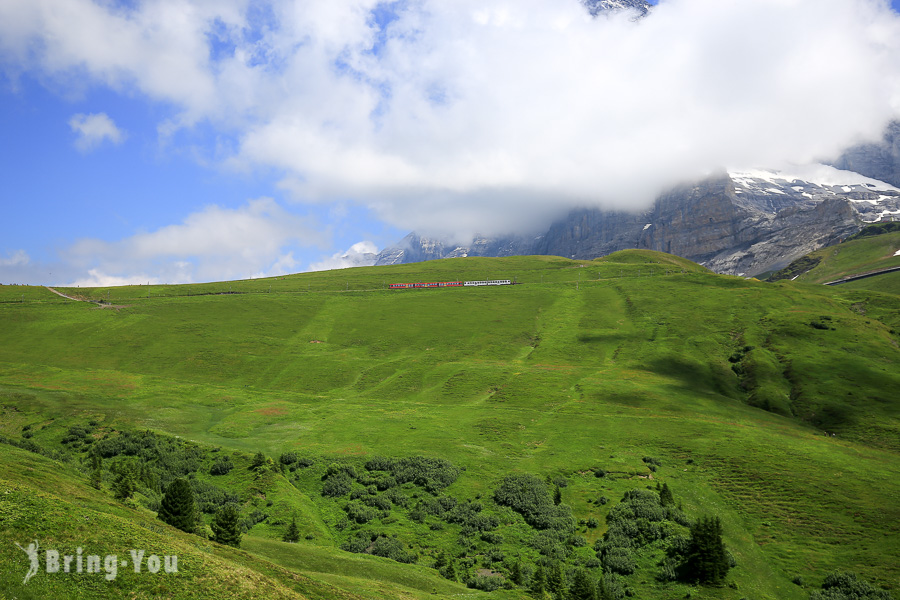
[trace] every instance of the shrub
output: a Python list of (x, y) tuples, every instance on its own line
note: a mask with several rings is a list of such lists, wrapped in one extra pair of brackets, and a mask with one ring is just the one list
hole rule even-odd
[(484, 532), (480, 535), (483, 542), (494, 545), (502, 544), (504, 539), (503, 536), (497, 533), (489, 532)]
[(291, 465), (297, 462), (298, 458), (297, 454), (294, 452), (287, 452), (281, 454), (279, 458), (279, 462), (284, 465)]
[(211, 466), (209, 471), (211, 475), (216, 476), (229, 474), (228, 473), (235, 467), (228, 456), (217, 458)]
[(809, 595), (809, 600), (893, 600), (893, 596), (887, 591), (878, 589), (873, 586), (853, 573), (843, 572), (833, 572), (826, 577), (822, 585), (822, 589), (814, 591)]
[(427, 457), (414, 457), (398, 458), (375, 457), (366, 463), (366, 469), (370, 471), (387, 471), (398, 484), (411, 482), (433, 493), (440, 491), (450, 485), (458, 478), (460, 470), (447, 460)]
[(398, 539), (372, 532), (358, 531), (341, 545), (342, 550), (357, 553), (365, 553), (383, 557), (399, 562), (409, 564), (417, 561), (416, 555), (406, 550), (403, 544)]
[(199, 510), (204, 513), (210, 514), (214, 513), (227, 504), (238, 504), (240, 501), (240, 497), (233, 493), (206, 482), (195, 479), (189, 481), (196, 498)]
[(339, 472), (328, 477), (325, 481), (323, 485), (322, 495), (328, 497), (340, 497), (350, 493), (352, 487), (353, 481), (347, 473), (343, 472)]
[(261, 468), (265, 466), (268, 461), (267, 457), (260, 451), (255, 454), (250, 466), (251, 470), (256, 470)]
[(362, 502), (368, 506), (379, 509), (383, 511), (390, 511), (392, 507), (392, 503), (387, 499), (382, 496), (374, 496), (368, 495), (362, 499)]
[(357, 501), (351, 501), (343, 508), (347, 513), (348, 518), (353, 521), (360, 524), (364, 524), (379, 517), (379, 513), (377, 511)]
[(601, 559), (604, 570), (623, 575), (629, 575), (635, 571), (636, 567), (631, 550), (627, 548), (618, 547), (608, 548)]
[(481, 575), (474, 575), (466, 580), (466, 586), (472, 589), (476, 589), (487, 592), (491, 592), (501, 588), (504, 580), (502, 577), (494, 575), (487, 576)]
[(508, 506), (523, 516), (526, 522), (537, 529), (551, 529), (574, 530), (575, 522), (568, 507), (555, 505), (544, 481), (532, 475), (523, 474), (521, 475), (510, 475), (504, 478), (494, 494), (495, 501), (502, 506)]

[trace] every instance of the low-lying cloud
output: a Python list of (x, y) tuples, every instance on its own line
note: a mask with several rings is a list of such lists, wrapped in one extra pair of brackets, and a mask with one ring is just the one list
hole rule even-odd
[(878, 138), (889, 119), (900, 117), (900, 17), (881, 0), (662, 0), (646, 18), (635, 21), (629, 12), (591, 18), (578, 0), (401, 0), (396, 2), (307, 0), (248, 3), (243, 0), (138, 2), (130, 8), (85, 0), (9, 0), (0, 7), (0, 49), (5, 59), (52, 76), (79, 72), (95, 83), (137, 92), (178, 107), (163, 128), (168, 131), (206, 121), (235, 140), (235, 151), (224, 161), (235, 168), (276, 167), (284, 172), (282, 184), (299, 202), (357, 201), (393, 225), (433, 233), (507, 232), (581, 204), (633, 209), (644, 206), (669, 185), (704, 176), (724, 166), (749, 167), (806, 162), (834, 156), (852, 143)]
[(321, 246), (325, 240), (310, 221), (290, 213), (271, 199), (262, 197), (234, 210), (213, 205), (186, 217), (182, 223), (168, 226), (149, 232), (143, 232), (115, 242), (92, 239), (80, 240), (64, 251), (64, 259), (72, 271), (88, 273), (75, 279), (70, 284), (85, 286), (135, 284), (144, 283), (184, 283), (280, 275), (297, 271), (299, 264), (293, 258), (291, 247)]

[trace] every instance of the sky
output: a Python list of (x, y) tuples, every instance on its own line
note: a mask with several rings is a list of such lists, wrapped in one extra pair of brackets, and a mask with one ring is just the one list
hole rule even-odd
[(0, 15), (0, 283), (91, 286), (145, 283), (180, 283), (248, 278), (353, 266), (412, 231), (463, 242), (474, 236), (538, 230), (577, 206), (641, 211), (667, 188), (726, 169), (826, 161), (853, 144), (879, 140), (887, 122), (900, 116), (900, 0), (661, 0), (645, 19), (626, 12), (593, 17), (575, 0), (2, 0)]

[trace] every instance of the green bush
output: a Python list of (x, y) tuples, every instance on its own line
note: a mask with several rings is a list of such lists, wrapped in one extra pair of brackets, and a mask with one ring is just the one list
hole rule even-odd
[(279, 458), (279, 462), (284, 465), (292, 465), (298, 461), (298, 455), (294, 452), (286, 452), (281, 454)]
[(363, 525), (379, 517), (379, 512), (372, 508), (365, 505), (358, 501), (350, 501), (344, 508), (349, 519)]
[(489, 576), (479, 575), (475, 575), (466, 579), (466, 586), (472, 589), (476, 589), (481, 591), (490, 592), (497, 590), (503, 587), (504, 578), (494, 575)]
[(522, 515), (526, 522), (537, 529), (558, 529), (570, 531), (574, 531), (575, 523), (569, 508), (563, 505), (555, 505), (545, 482), (532, 475), (522, 474), (506, 476), (493, 494), (495, 501), (502, 506), (507, 506)]
[(376, 457), (366, 462), (366, 469), (370, 471), (384, 471), (389, 473), (398, 485), (410, 482), (425, 488), (429, 492), (438, 492), (455, 482), (461, 470), (447, 460), (427, 457), (412, 457), (398, 458)]
[(833, 572), (826, 577), (822, 585), (822, 589), (814, 591), (809, 596), (809, 600), (893, 600), (893, 596), (887, 591), (878, 589), (873, 586), (853, 573), (845, 572)]
[(218, 476), (227, 474), (235, 467), (229, 457), (218, 457), (211, 466), (209, 471), (211, 475)]
[(328, 477), (323, 484), (322, 495), (328, 497), (341, 497), (351, 492), (353, 480), (346, 472), (339, 472)]

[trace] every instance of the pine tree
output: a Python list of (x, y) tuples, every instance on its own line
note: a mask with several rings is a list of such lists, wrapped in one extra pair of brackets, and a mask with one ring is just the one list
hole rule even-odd
[(240, 547), (241, 534), (239, 522), (239, 514), (238, 507), (234, 504), (227, 504), (216, 512), (211, 524), (214, 541), (223, 544)]
[(185, 479), (179, 478), (170, 483), (163, 496), (157, 517), (164, 522), (190, 534), (196, 530), (197, 520), (197, 507), (194, 492), (189, 482)]
[(132, 471), (128, 468), (122, 467), (113, 483), (112, 488), (115, 499), (122, 501), (130, 499), (133, 495), (136, 487)]
[(660, 491), (660, 502), (662, 506), (674, 506), (675, 502), (674, 497), (670, 489), (666, 483), (663, 483), (662, 487)]
[(566, 586), (565, 573), (563, 572), (562, 565), (558, 562), (554, 562), (548, 570), (547, 573), (547, 590), (558, 600), (565, 598)]
[(543, 565), (538, 565), (537, 569), (531, 579), (529, 587), (529, 592), (534, 598), (541, 599), (545, 597), (547, 586), (547, 581)]
[(597, 600), (597, 589), (588, 572), (583, 569), (579, 569), (574, 574), (569, 597), (573, 600)]
[(521, 562), (518, 558), (513, 565), (510, 572), (510, 581), (516, 585), (521, 586), (524, 582), (524, 575), (523, 575)]
[(300, 532), (298, 527), (296, 523), (296, 518), (292, 516), (292, 521), (290, 525), (285, 533), (283, 537), (283, 541), (290, 543), (295, 543), (299, 541), (300, 537)]
[(730, 568), (730, 562), (722, 538), (722, 530), (720, 518), (701, 517), (691, 529), (691, 539), (684, 566), (686, 578), (690, 580), (706, 584), (718, 585), (724, 582), (727, 572)]
[(92, 463), (92, 469), (90, 477), (90, 484), (96, 489), (101, 489), (102, 485), (102, 462), (101, 457), (95, 453), (91, 455)]
[(448, 560), (445, 566), (444, 566), (438, 571), (443, 577), (451, 581), (457, 581), (457, 573), (452, 560)]
[(561, 504), (562, 500), (561, 488), (557, 485), (556, 484), (555, 488), (553, 500), (555, 505), (557, 505)]

